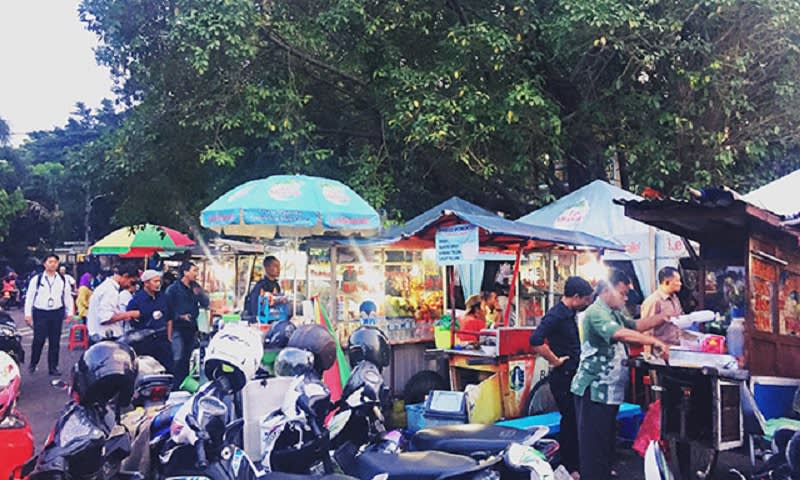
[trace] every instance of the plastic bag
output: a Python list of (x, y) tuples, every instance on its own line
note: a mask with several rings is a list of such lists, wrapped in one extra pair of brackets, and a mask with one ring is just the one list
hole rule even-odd
[(660, 399), (650, 405), (640, 427), (633, 445), (633, 449), (643, 458), (651, 441), (660, 441), (661, 409)]

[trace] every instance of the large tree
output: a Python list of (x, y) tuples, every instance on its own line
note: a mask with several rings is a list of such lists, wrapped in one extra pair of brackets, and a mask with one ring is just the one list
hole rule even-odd
[[(791, 170), (799, 165), (785, 154), (798, 144), (798, 96), (794, 83), (799, 76), (800, 3), (796, 0), (570, 0), (554, 1), (450, 0), (443, 1), (355, 0), (83, 0), (81, 17), (102, 40), (97, 59), (116, 72), (119, 96), (133, 111), (120, 129), (106, 139), (105, 164), (123, 195), (122, 218), (153, 216), (193, 219), (202, 204), (236, 182), (281, 171), (314, 173), (345, 179), (376, 205), (397, 209), (390, 214), (413, 214), (446, 195), (457, 194), (511, 214), (519, 214), (589, 180), (614, 173), (632, 189), (649, 184), (677, 194), (687, 185), (726, 183), (745, 190), (776, 175), (773, 164)], [(135, 201), (133, 184), (157, 204)]]

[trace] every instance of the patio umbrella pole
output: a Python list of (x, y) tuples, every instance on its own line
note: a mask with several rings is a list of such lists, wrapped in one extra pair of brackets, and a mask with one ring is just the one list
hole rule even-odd
[[(510, 289), (508, 297), (508, 300), (504, 314), (504, 326), (508, 327), (510, 316), (512, 299), (516, 298), (516, 286), (518, 281), (521, 258), (522, 246), (517, 249), (515, 264), (513, 272), (512, 281), (510, 285)], [(519, 322), (519, 317), (517, 317), (517, 322)]]
[(456, 318), (455, 283), (455, 267), (451, 265), (447, 265), (447, 277), (450, 306), (451, 308), (451, 340), (450, 344), (452, 349), (455, 345)]
[(298, 270), (299, 248), (299, 241), (298, 237), (295, 237), (295, 245), (294, 268), (293, 291), (292, 299), (293, 307), (293, 318), (297, 313), (296, 305), (297, 307), (297, 292)]

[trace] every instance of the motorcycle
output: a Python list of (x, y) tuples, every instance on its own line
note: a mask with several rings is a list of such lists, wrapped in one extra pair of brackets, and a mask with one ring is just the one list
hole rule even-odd
[(0, 445), (3, 445), (3, 454), (0, 463), (0, 478), (6, 478), (17, 479), (22, 478), (22, 466), (34, 453), (33, 437), (30, 425), (25, 416), (16, 408), (16, 401), (18, 397), (21, 379), (18, 365), (12, 357), (4, 352), (0, 352)]
[(22, 346), (21, 336), (12, 317), (7, 313), (0, 310), (0, 350), (10, 355), (18, 365), (23, 365), (25, 360), (25, 352)]

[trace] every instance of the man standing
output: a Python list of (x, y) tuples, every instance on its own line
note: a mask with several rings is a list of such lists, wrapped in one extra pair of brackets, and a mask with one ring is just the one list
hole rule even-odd
[(139, 355), (150, 355), (160, 362), (171, 374), (173, 370), (173, 357), (170, 343), (166, 333), (167, 320), (170, 318), (170, 314), (166, 296), (161, 291), (161, 274), (154, 270), (146, 270), (141, 277), (143, 288), (137, 291), (126, 308), (132, 315), (131, 324), (134, 329), (143, 329), (164, 330), (152, 344), (141, 346)]
[(597, 300), (586, 309), (583, 321), (583, 343), (580, 363), (570, 389), (574, 395), (578, 428), (580, 471), (581, 478), (595, 480), (608, 480), (611, 476), (614, 447), (613, 438), (619, 406), (623, 401), (629, 374), (625, 361), (628, 357), (626, 343), (654, 346), (655, 351), (667, 356), (669, 346), (654, 337), (639, 333), (663, 324), (667, 316), (654, 316), (635, 321), (629, 318), (624, 312), (628, 290), (632, 287), (630, 279), (622, 272), (615, 272), (613, 276), (615, 283), (601, 281), (597, 288)]
[(245, 313), (249, 316), (258, 318), (260, 312), (266, 310), (268, 313), (269, 305), (261, 306), (260, 303), (267, 294), (276, 295), (281, 293), (281, 288), (279, 282), (281, 267), (280, 261), (274, 256), (269, 255), (263, 260), (264, 273), (264, 277), (257, 282), (249, 294), (245, 306)]
[(548, 378), (551, 389), (561, 415), (559, 441), (561, 448), (562, 463), (576, 479), (579, 470), (578, 439), (574, 397), (570, 390), (572, 381), (578, 367), (581, 349), (576, 313), (583, 310), (591, 303), (593, 290), (588, 281), (574, 275), (566, 280), (564, 294), (560, 302), (549, 310), (529, 340), (535, 352), (546, 359), (553, 368)]
[(189, 365), (192, 350), (195, 346), (197, 331), (197, 321), (200, 307), (205, 308), (209, 307), (209, 298), (196, 281), (198, 273), (197, 266), (189, 262), (184, 262), (179, 269), (179, 280), (170, 285), (166, 291), (167, 304), (170, 315), (167, 325), (167, 335), (171, 343), (173, 358), (173, 364), (176, 386), (180, 385), (189, 373)]
[(34, 372), (39, 361), (46, 339), (48, 343), (48, 362), (49, 374), (55, 376), (61, 375), (58, 368), (60, 344), (63, 322), (71, 317), (74, 311), (74, 300), (66, 279), (57, 273), (59, 262), (59, 256), (50, 253), (44, 260), (44, 272), (34, 276), (29, 283), (24, 308), (25, 320), (28, 325), (33, 327), (34, 336), (32, 344), (32, 353), (29, 365), (30, 374)]
[[(659, 287), (642, 303), (641, 316), (646, 317), (656, 315), (665, 315), (670, 318), (679, 316), (684, 313), (679, 299), (677, 295), (682, 286), (680, 272), (675, 267), (665, 267), (658, 272)], [(681, 329), (669, 321), (653, 329), (653, 334), (662, 341), (671, 345), (680, 345)]]
[(67, 272), (67, 268), (64, 264), (59, 267), (59, 272), (60, 276), (66, 280), (70, 291), (72, 296), (75, 297), (77, 294), (77, 286), (75, 278)]
[(107, 338), (117, 338), (124, 334), (124, 322), (133, 318), (133, 314), (120, 308), (119, 298), (121, 289), (127, 289), (138, 280), (139, 272), (137, 267), (132, 264), (123, 264), (118, 267), (113, 274), (105, 279), (94, 291), (90, 299), (87, 321), (87, 326), (91, 342), (95, 343)]

